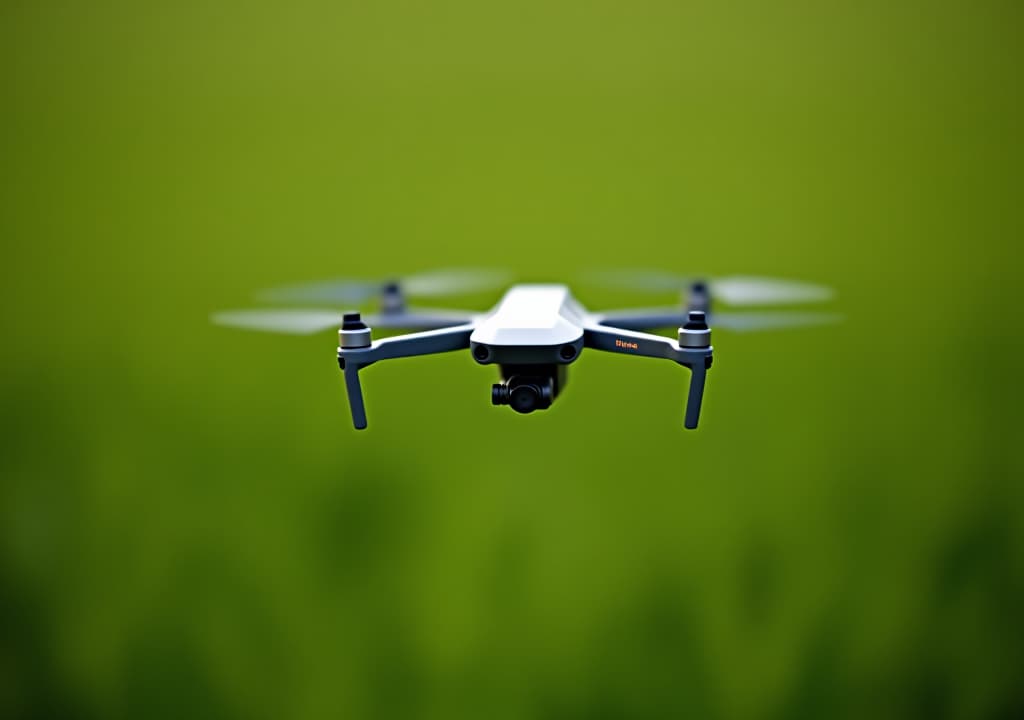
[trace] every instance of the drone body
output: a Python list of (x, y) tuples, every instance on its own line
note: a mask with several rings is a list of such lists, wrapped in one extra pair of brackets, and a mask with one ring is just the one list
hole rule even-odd
[(672, 360), (691, 369), (691, 379), (685, 426), (690, 429), (697, 427), (706, 371), (711, 365), (710, 333), (702, 312), (690, 312), (687, 325), (679, 330), (679, 340), (603, 325), (601, 316), (588, 314), (563, 285), (522, 285), (511, 288), (492, 313), (466, 318), (466, 322), (447, 327), (372, 342), (370, 330), (356, 313), (348, 314), (339, 333), (338, 361), (345, 375), (354, 424), (359, 430), (367, 426), (359, 375), (360, 369), (380, 360), (469, 349), (475, 361), (482, 365), (497, 364), (504, 382), (492, 386), (492, 402), (496, 405), (508, 405), (521, 414), (549, 408), (567, 382), (566, 367), (576, 361), (585, 348)]
[[(685, 409), (684, 427), (697, 428), (707, 373), (712, 364), (711, 332), (706, 321), (715, 283), (693, 282), (680, 306), (604, 313), (590, 313), (576, 300), (565, 284), (513, 285), (491, 312), (477, 313), (446, 310), (418, 310), (407, 308), (403, 288), (417, 287), (422, 295), (434, 285), (443, 287), (466, 283), (449, 271), (438, 276), (383, 283), (329, 283), (275, 291), (272, 296), (280, 300), (357, 301), (378, 294), (380, 313), (365, 319), (375, 327), (418, 331), (373, 341), (372, 330), (360, 314), (323, 310), (235, 311), (214, 315), (215, 323), (288, 333), (309, 333), (340, 324), (337, 359), (344, 376), (353, 422), (357, 430), (368, 427), (359, 370), (383, 360), (467, 350), (479, 365), (497, 365), (502, 381), (491, 387), (491, 402), (525, 414), (551, 407), (568, 380), (568, 369), (586, 349), (668, 360), (690, 369), (690, 380)], [(768, 301), (818, 299), (824, 289), (802, 284), (741, 278), (719, 281), (721, 291), (752, 305), (767, 297)], [(773, 315), (714, 314), (713, 318), (734, 329), (748, 330), (829, 322), (835, 316), (779, 314)], [(679, 328), (675, 339), (646, 331), (674, 326)]]

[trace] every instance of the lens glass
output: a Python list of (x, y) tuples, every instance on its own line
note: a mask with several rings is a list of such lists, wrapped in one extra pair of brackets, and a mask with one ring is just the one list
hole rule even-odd
[(532, 385), (522, 385), (512, 390), (510, 399), (510, 403), (513, 409), (521, 413), (529, 413), (536, 409), (540, 396), (538, 389)]

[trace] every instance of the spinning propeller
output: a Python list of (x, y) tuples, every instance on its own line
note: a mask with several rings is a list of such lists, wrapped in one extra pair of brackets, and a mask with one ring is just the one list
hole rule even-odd
[(447, 295), (469, 294), (500, 287), (508, 283), (511, 275), (505, 271), (489, 269), (447, 269), (421, 273), (380, 281), (345, 279), (280, 287), (261, 292), (257, 297), (262, 301), (284, 304), (310, 303), (329, 307), (304, 308), (235, 310), (216, 313), (211, 318), (215, 324), (248, 329), (299, 335), (311, 334), (340, 326), (344, 313), (331, 307), (360, 305), (377, 297), (381, 313), (365, 318), (378, 328), (427, 329), (466, 322), (475, 313), (417, 308), (413, 311), (406, 307), (406, 297), (437, 297)]
[(603, 314), (604, 321), (613, 324), (620, 321), (629, 327), (642, 319), (646, 327), (672, 326), (687, 311), (700, 311), (708, 314), (708, 322), (715, 327), (741, 332), (757, 331), (835, 323), (842, 317), (833, 313), (787, 312), (763, 313), (713, 312), (712, 307), (717, 301), (734, 306), (760, 306), (820, 302), (830, 299), (835, 295), (829, 287), (796, 281), (762, 277), (732, 276), (707, 279), (658, 270), (627, 269), (612, 271), (595, 271), (587, 274), (588, 280), (606, 287), (654, 293), (676, 293), (682, 296), (683, 304), (674, 310), (670, 308), (635, 309)]
[[(380, 312), (364, 317), (367, 323), (380, 329), (427, 330), (469, 322), (482, 314), (477, 312), (406, 307), (406, 298), (467, 294), (500, 287), (508, 283), (510, 273), (492, 269), (445, 269), (379, 281), (346, 279), (274, 288), (258, 294), (260, 300), (286, 305), (308, 303), (316, 307), (233, 310), (216, 313), (211, 318), (215, 324), (255, 330), (300, 335), (311, 334), (339, 326), (343, 320), (342, 307), (359, 305), (377, 297)], [(842, 319), (835, 313), (803, 312), (720, 312), (711, 308), (718, 302), (734, 306), (760, 306), (820, 302), (833, 297), (831, 288), (809, 283), (761, 277), (733, 276), (704, 279), (658, 270), (627, 269), (591, 272), (584, 277), (603, 286), (657, 293), (681, 293), (683, 303), (674, 307), (638, 308), (599, 314), (603, 322), (635, 329), (676, 326), (684, 322), (687, 311), (704, 311), (713, 327), (740, 332), (760, 331), (834, 323)]]
[(317, 283), (286, 286), (268, 290), (259, 295), (260, 300), (271, 302), (294, 303), (360, 304), (376, 297), (395, 295), (415, 297), (434, 297), (461, 294), (468, 294), (500, 287), (510, 280), (508, 272), (488, 269), (447, 269), (421, 273), (379, 281), (371, 281), (355, 279), (340, 279)]
[(705, 279), (699, 276), (688, 276), (660, 270), (629, 269), (625, 270), (590, 272), (587, 277), (595, 283), (613, 288), (654, 293), (696, 291), (706, 290), (711, 299), (735, 306), (749, 306), (815, 302), (825, 301), (833, 297), (833, 292), (829, 287), (796, 281), (753, 276), (731, 276)]

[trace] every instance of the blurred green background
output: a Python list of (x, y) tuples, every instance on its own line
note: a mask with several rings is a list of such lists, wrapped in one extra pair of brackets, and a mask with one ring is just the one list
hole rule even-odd
[[(1007, 718), (1024, 716), (1024, 556), (1018, 245), (1021, 237), (1022, 11), (1018, 2), (595, 2), (151, 3), (6, 0), (0, 10), (0, 302), (0, 716), (119, 718), (620, 718)], [(844, 325), (743, 336), (719, 331), (701, 430), (681, 430), (686, 373), (672, 364), (585, 353), (552, 412), (523, 417), (488, 404), (493, 372), (461, 353), (376, 366), (364, 373), (371, 430), (352, 431), (331, 333), (295, 339), (209, 326), (209, 312), (248, 305), (262, 287), (349, 275), (372, 277), (459, 265), (505, 266), (523, 280), (576, 280), (586, 267), (646, 266), (690, 272), (780, 275), (834, 285)], [(674, 301), (573, 285), (590, 308)], [(497, 294), (452, 299), (453, 306), (488, 307)]]

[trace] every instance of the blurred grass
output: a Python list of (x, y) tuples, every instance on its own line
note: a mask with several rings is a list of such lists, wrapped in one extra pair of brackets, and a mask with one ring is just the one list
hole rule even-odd
[[(1023, 711), (1020, 607), (1024, 593), (1018, 368), (1021, 127), (1021, 14), (1015, 3), (526, 3), (514, 7), (389, 1), (370, 4), (7, 2), (0, 11), (0, 236), (4, 237), (0, 463), (0, 714), (6, 717), (908, 717), (1017, 717)], [(364, 373), (372, 430), (351, 432), (331, 337), (276, 338), (209, 327), (210, 311), (244, 305), (262, 287), (347, 274), (372, 276), (454, 265), (505, 265), (525, 280), (571, 280), (585, 267), (654, 266), (688, 271), (782, 275), (835, 285), (845, 325), (756, 336), (719, 333), (701, 432), (681, 432), (684, 379), (676, 367), (585, 354), (553, 411), (525, 419), (487, 404), (491, 374), (460, 354), (378, 366)], [(650, 301), (579, 286), (578, 295), (592, 308)], [(452, 299), (454, 304), (486, 308), (497, 295)]]

